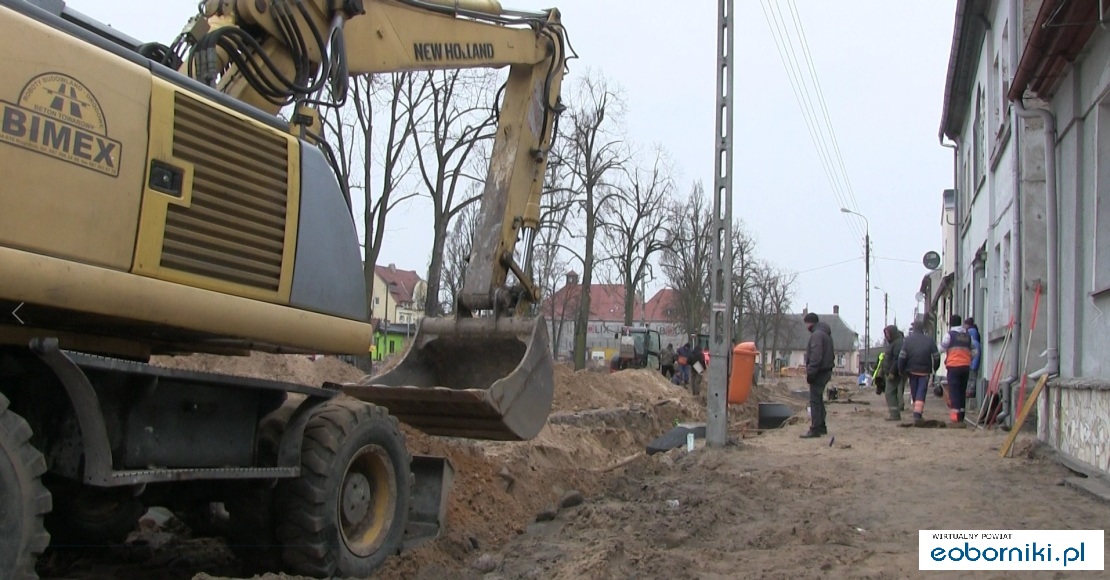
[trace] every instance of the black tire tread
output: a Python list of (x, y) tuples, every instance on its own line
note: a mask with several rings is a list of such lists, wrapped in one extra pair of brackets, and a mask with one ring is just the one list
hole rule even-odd
[[(224, 503), (230, 522), (227, 538), (229, 546), (249, 572), (257, 574), (280, 571), (281, 556), (274, 528), (274, 503), (272, 489), (248, 486), (237, 489)], [(260, 463), (267, 465), (276, 465), (280, 444), (285, 428), (303, 399), (287, 397), (283, 404), (262, 419), (258, 427), (258, 453)]]
[[(328, 547), (329, 510), (335, 509), (328, 505), (328, 480), (343, 442), (363, 423), (377, 423), (386, 426), (404, 449), (404, 436), (395, 417), (390, 416), (386, 409), (351, 399), (336, 398), (318, 408), (306, 427), (302, 448), (302, 475), (279, 486), (276, 499), (281, 521), (276, 530), (277, 538), (283, 546), (283, 559), (290, 572), (320, 577), (331, 577), (344, 571), (338, 569), (339, 563), (335, 553)], [(406, 468), (405, 472), (410, 489), (413, 482), (413, 474)], [(411, 458), (405, 449), (404, 465), (409, 466)]]
[[(50, 543), (50, 536), (45, 527), (44, 518), (52, 510), (52, 496), (41, 480), (48, 469), (44, 456), (30, 442), (32, 431), (28, 423), (21, 417), (10, 410), (8, 399), (0, 393), (0, 438), (7, 439), (6, 443), (17, 450), (18, 456), (17, 475), (26, 485), (21, 491), (25, 522), (14, 539), (22, 548), (14, 568), (9, 571), (13, 578), (37, 578), (34, 564)], [(12, 534), (15, 530), (5, 530), (5, 534)], [(13, 536), (7, 536), (5, 542), (11, 541)]]

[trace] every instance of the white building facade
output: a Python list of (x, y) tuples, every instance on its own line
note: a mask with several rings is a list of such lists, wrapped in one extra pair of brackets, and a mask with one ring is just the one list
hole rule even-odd
[(944, 192), (942, 219), (946, 254), (944, 283), (933, 286), (942, 295), (929, 297), (935, 313), (938, 333), (945, 331), (948, 315), (974, 316), (982, 337), (982, 357), (976, 383), (979, 402), (995, 368), (999, 365), (1007, 422), (1015, 415), (1010, 408), (1020, 390), (1020, 373), (1037, 371), (1045, 363), (1044, 299), (1040, 302), (1037, 328), (1032, 327), (1038, 286), (1043, 296), (1045, 273), (1045, 172), (1041, 124), (1020, 118), (1008, 98), (1022, 44), (1040, 7), (1040, 0), (958, 0), (941, 127), (942, 144), (954, 148), (954, 191)]
[(1047, 1), (1036, 14), (1032, 35), (1024, 47), (1011, 98), (1048, 120), (1055, 129), (1046, 142), (1047, 160), (1055, 163), (1055, 179), (1050, 180), (1045, 204), (1049, 234), (1042, 243), (1052, 266), (1046, 282), (1046, 323), (1053, 330), (1048, 347), (1051, 372), (1059, 376), (1050, 381), (1039, 401), (1038, 437), (1052, 446), (1064, 458), (1102, 475), (1110, 474), (1110, 13), (1110, 6), (1096, 0), (1075, 0), (1063, 3)]

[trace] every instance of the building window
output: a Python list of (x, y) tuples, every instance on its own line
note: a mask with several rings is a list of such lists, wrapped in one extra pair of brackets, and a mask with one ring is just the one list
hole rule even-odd
[(1093, 260), (1093, 294), (1102, 294), (1110, 290), (1110, 99), (1106, 99), (1098, 109), (1097, 141), (1096, 150), (1096, 179), (1095, 244)]
[(1002, 286), (999, 298), (1000, 308), (1002, 315), (999, 322), (1003, 324), (1008, 323), (1010, 312), (1010, 305), (1012, 293), (1011, 245), (1011, 234), (1007, 233), (1004, 238), (1002, 252), (1001, 270)]
[(990, 127), (1000, 131), (1002, 125), (1000, 115), (1000, 102), (997, 95), (999, 89), (1000, 63), (1000, 53), (996, 52), (993, 60), (988, 87), (990, 110)]
[(374, 297), (373, 302), (374, 302), (374, 306), (379, 306), (380, 304), (380, 298), (378, 297)]
[(970, 220), (970, 209), (975, 190), (973, 186), (972, 165), (973, 153), (965, 149), (964, 155), (961, 158), (960, 174), (961, 178), (960, 189), (957, 193), (959, 200), (961, 227)]
[(973, 132), (973, 138), (974, 142), (973, 149), (973, 177), (972, 190), (977, 192), (979, 188), (985, 180), (984, 170), (986, 163), (985, 131), (984, 96), (982, 87), (980, 86), (977, 91)]
[(1002, 319), (1002, 311), (1001, 304), (1004, 300), (1003, 287), (1003, 278), (1001, 270), (1002, 258), (1002, 248), (1001, 244), (997, 244), (994, 249), (993, 254), (993, 261), (994, 267), (989, 270), (992, 279), (990, 288), (998, 297), (991, 301), (992, 323), (992, 328), (999, 328), (1005, 323)]
[(996, 105), (999, 109), (1000, 113), (1000, 121), (998, 127), (998, 133), (1000, 136), (1009, 124), (1009, 117), (1007, 114), (1009, 107), (1009, 102), (1007, 96), (1009, 89), (1010, 76), (1009, 71), (1009, 22), (1004, 22), (999, 59), (999, 75), (998, 80), (999, 88), (999, 92), (996, 99)]

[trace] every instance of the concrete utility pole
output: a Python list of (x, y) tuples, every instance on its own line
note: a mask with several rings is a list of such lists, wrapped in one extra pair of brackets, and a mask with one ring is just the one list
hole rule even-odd
[(865, 360), (861, 361), (860, 368), (860, 372), (867, 372), (867, 361), (870, 357), (870, 350), (872, 346), (870, 339), (870, 291), (871, 287), (870, 280), (871, 246), (869, 231), (869, 222), (864, 215), (846, 208), (840, 208), (843, 213), (851, 214), (862, 218), (865, 223), (865, 312), (864, 347), (863, 352)]
[(872, 346), (870, 339), (870, 274), (871, 252), (871, 244), (869, 234), (869, 226), (865, 238), (865, 338), (867, 345), (868, 358), (870, 358), (870, 350)]
[(709, 446), (722, 447), (728, 443), (727, 392), (732, 344), (732, 277), (733, 271), (732, 224), (733, 108), (734, 0), (718, 0), (717, 104), (714, 165), (715, 163), (712, 228), (714, 240), (711, 279), (710, 347), (711, 355), (707, 396), (707, 424), (706, 441)]
[(879, 290), (883, 292), (884, 300), (884, 330), (889, 324), (888, 320), (889, 316), (889, 294), (885, 289), (875, 286), (874, 289)]

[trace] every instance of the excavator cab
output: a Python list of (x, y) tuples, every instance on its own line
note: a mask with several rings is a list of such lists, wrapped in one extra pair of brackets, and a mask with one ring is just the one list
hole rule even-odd
[(420, 321), (414, 341), (402, 360), (395, 368), (380, 375), (366, 378), (358, 384), (343, 384), (345, 394), (386, 408), (400, 420), (428, 434), (494, 440), (527, 440), (536, 436), (546, 423), (554, 393), (554, 366), (546, 324), (544, 318), (426, 318)]

